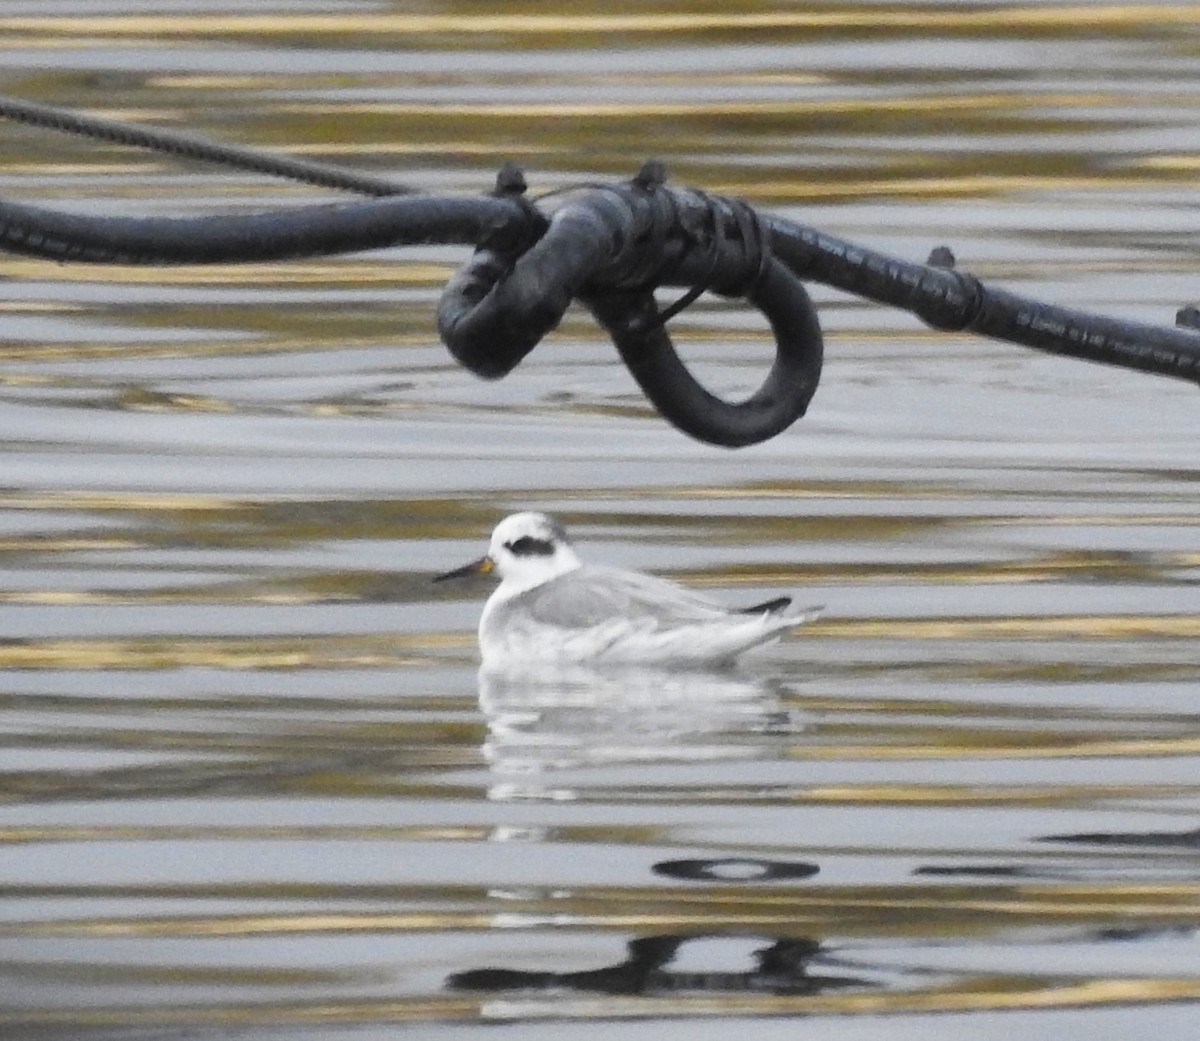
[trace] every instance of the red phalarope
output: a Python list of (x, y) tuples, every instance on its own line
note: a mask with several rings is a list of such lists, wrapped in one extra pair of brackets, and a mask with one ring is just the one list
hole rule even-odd
[(783, 633), (817, 617), (821, 607), (795, 609), (789, 596), (741, 609), (731, 609), (665, 579), (619, 569), (581, 563), (560, 526), (541, 513), (524, 512), (508, 516), (495, 527), (487, 556), (435, 578), (435, 582), (495, 570), (502, 582), (485, 603), (478, 632), (484, 668), (506, 668), (534, 663), (614, 663), (656, 665), (707, 666), (727, 664), (751, 648), (779, 639)]

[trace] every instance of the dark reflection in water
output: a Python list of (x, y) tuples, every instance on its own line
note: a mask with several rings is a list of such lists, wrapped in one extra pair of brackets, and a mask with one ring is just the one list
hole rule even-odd
[(1200, 851), (1200, 828), (1175, 832), (1111, 833), (1091, 833), (1043, 836), (1037, 840), (1044, 842), (1073, 843), (1102, 846), (1119, 846), (1144, 847), (1148, 849), (1163, 848), (1169, 849), (1176, 848), (1191, 849)]
[(682, 971), (672, 968), (672, 962), (686, 952), (687, 945), (713, 941), (728, 941), (729, 937), (661, 935), (629, 940), (627, 959), (616, 965), (594, 970), (547, 972), (530, 972), (496, 968), (469, 970), (449, 977), (448, 984), (453, 989), (498, 991), (556, 989), (596, 993), (652, 996), (684, 992), (721, 993), (816, 994), (830, 989), (870, 985), (869, 981), (852, 977), (814, 974), (810, 964), (823, 953), (820, 942), (807, 938), (759, 939), (766, 944), (751, 953), (752, 967), (739, 971)]
[(665, 877), (701, 881), (735, 881), (743, 883), (805, 878), (816, 874), (820, 871), (816, 864), (749, 858), (730, 858), (688, 859), (661, 861), (651, 866), (654, 873)]

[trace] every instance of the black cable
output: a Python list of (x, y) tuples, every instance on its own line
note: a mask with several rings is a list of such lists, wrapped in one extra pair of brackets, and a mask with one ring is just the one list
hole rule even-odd
[(0, 95), (0, 117), (30, 125), (190, 159), (204, 161), (304, 183), (378, 197), (413, 194), (419, 190), (387, 179), (319, 162), (294, 158), (254, 149), (222, 144), (192, 135), (103, 118)]

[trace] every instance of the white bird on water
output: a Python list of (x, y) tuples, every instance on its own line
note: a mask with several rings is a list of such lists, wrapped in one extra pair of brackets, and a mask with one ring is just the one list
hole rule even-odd
[(821, 607), (795, 609), (789, 596), (741, 609), (731, 609), (672, 582), (644, 574), (580, 562), (561, 526), (542, 513), (526, 512), (509, 515), (495, 527), (487, 556), (434, 578), (440, 581), (496, 570), (502, 581), (485, 604), (478, 632), (484, 668), (510, 668), (536, 663), (618, 663), (652, 665), (709, 666), (728, 664), (746, 650), (779, 639), (783, 633), (817, 617)]

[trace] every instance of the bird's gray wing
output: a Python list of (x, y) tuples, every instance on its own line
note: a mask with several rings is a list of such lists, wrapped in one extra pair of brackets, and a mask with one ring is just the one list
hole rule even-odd
[(715, 620), (728, 614), (727, 608), (696, 593), (658, 577), (593, 565), (586, 565), (561, 575), (514, 598), (510, 604), (543, 624), (574, 628), (592, 627), (617, 618), (649, 620), (658, 625), (677, 625)]

